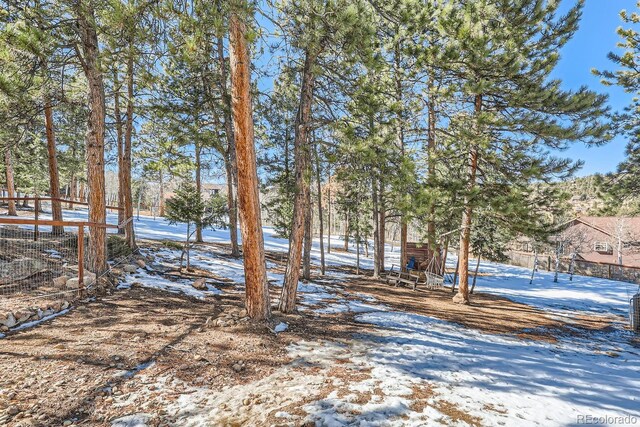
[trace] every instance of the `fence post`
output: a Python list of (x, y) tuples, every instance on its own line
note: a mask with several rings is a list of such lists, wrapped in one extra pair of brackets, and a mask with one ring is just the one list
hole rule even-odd
[(78, 261), (78, 290), (80, 299), (84, 293), (84, 232), (84, 226), (81, 224), (78, 228), (78, 239), (77, 243)]

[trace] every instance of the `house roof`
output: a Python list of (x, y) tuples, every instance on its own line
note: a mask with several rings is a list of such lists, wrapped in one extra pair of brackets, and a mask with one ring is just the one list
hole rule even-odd
[(640, 241), (640, 217), (614, 217), (610, 216), (606, 217), (585, 216), (576, 218), (574, 221), (580, 222), (588, 226), (604, 233), (610, 236), (616, 235), (616, 227), (622, 222), (624, 229), (624, 233), (629, 236), (631, 241)]

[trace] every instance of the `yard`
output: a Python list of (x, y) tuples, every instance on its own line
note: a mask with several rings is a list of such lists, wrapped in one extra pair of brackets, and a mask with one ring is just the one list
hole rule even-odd
[[(205, 242), (192, 253), (194, 272), (180, 273), (177, 268), (180, 251), (156, 239), (180, 239), (183, 230), (150, 217), (136, 222), (138, 236), (144, 239), (137, 272), (122, 274), (118, 289), (104, 296), (77, 304), (50, 320), (8, 334), (0, 342), (0, 425), (92, 425), (108, 426), (297, 425), (341, 426), (346, 425), (400, 426), (411, 425), (577, 425), (591, 416), (609, 423), (616, 417), (632, 425), (640, 416), (637, 392), (640, 388), (640, 341), (625, 328), (628, 296), (636, 291), (636, 285), (578, 276), (552, 283), (552, 274), (538, 273), (533, 285), (529, 285), (530, 270), (482, 262), (472, 306), (452, 304), (450, 288), (414, 291), (355, 274), (355, 254), (333, 251), (327, 258), (329, 269), (324, 277), (314, 270), (313, 280), (299, 285), (300, 313), (293, 315), (278, 314), (268, 326), (253, 325), (243, 313), (243, 267), (240, 259), (229, 258), (225, 231), (205, 231)], [(287, 241), (273, 236), (267, 227), (265, 245), (272, 297), (277, 297), (284, 270)], [(206, 288), (196, 289), (191, 285), (199, 277), (206, 278)], [(387, 264), (397, 262), (397, 252), (388, 252)], [(313, 257), (320, 255), (315, 241)], [(363, 258), (364, 268), (372, 262)]]

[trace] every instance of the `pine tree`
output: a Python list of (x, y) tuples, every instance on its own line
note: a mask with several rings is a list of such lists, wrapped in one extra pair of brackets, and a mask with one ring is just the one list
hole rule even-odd
[[(606, 180), (602, 181), (600, 187), (604, 194), (615, 203), (607, 205), (614, 206), (620, 206), (620, 201), (627, 201), (640, 193), (640, 34), (637, 29), (640, 22), (640, 1), (636, 6), (636, 11), (630, 12), (624, 10), (619, 13), (624, 26), (617, 29), (620, 40), (618, 47), (623, 50), (622, 54), (611, 52), (607, 57), (620, 68), (615, 71), (600, 71), (594, 70), (594, 73), (602, 78), (602, 83), (606, 85), (617, 85), (633, 96), (632, 102), (624, 110), (614, 115), (613, 122), (617, 124), (617, 130), (630, 138), (626, 151), (627, 158), (619, 164), (617, 173), (609, 175)], [(640, 212), (640, 206), (628, 213), (632, 214)]]
[[(177, 189), (174, 196), (166, 201), (167, 208), (166, 217), (170, 224), (184, 223), (187, 225), (186, 236), (183, 254), (186, 254), (186, 269), (190, 270), (190, 257), (191, 239), (197, 228), (203, 229), (217, 226), (225, 228), (227, 224), (224, 220), (228, 213), (224, 204), (226, 202), (219, 196), (212, 196), (209, 200), (205, 201), (200, 192), (194, 185), (187, 183), (182, 183)], [(182, 267), (182, 257), (180, 266)]]
[(245, 0), (232, 0), (229, 21), (230, 40), (231, 86), (235, 145), (238, 165), (238, 199), (243, 245), (247, 312), (252, 319), (265, 320), (270, 317), (270, 304), (268, 286), (266, 278), (266, 268), (258, 183), (254, 136), (254, 129), (251, 96), (250, 71), (250, 61), (247, 43), (247, 22), (250, 15), (250, 8)]
[(548, 156), (544, 148), (561, 148), (573, 141), (601, 143), (609, 137), (601, 119), (606, 112), (604, 105), (606, 98), (583, 88), (575, 92), (561, 90), (559, 81), (547, 78), (559, 60), (557, 52), (570, 38), (577, 29), (582, 3), (579, 3), (564, 16), (558, 16), (558, 3), (527, 0), (506, 3), (497, 1), (485, 0), (466, 4), (459, 8), (448, 7), (441, 19), (441, 24), (452, 38), (446, 49), (452, 64), (447, 71), (459, 82), (464, 111), (456, 118), (459, 149), (467, 157), (459, 249), (460, 275), (460, 288), (453, 301), (469, 304), (468, 273), (469, 247), (474, 208), (477, 204), (478, 182), (482, 182), (484, 175), (492, 171), (506, 178), (507, 183), (538, 180), (565, 175), (575, 166), (569, 161)]
[(295, 309), (297, 288), (302, 258), (302, 248), (308, 216), (311, 211), (310, 204), (310, 188), (312, 175), (310, 138), (312, 122), (312, 109), (316, 87), (322, 72), (326, 70), (324, 60), (329, 56), (327, 50), (328, 46), (339, 46), (344, 53), (355, 52), (358, 48), (362, 54), (367, 51), (373, 31), (367, 17), (371, 14), (369, 6), (362, 2), (349, 2), (342, 0), (320, 1), (312, 0), (299, 3), (291, 1), (284, 2), (282, 6), (287, 24), (286, 30), (292, 39), (292, 44), (299, 50), (302, 64), (300, 82), (300, 98), (294, 126), (295, 131), (294, 146), (296, 191), (294, 200), (292, 226), (285, 276), (279, 307), (282, 312), (291, 312)]

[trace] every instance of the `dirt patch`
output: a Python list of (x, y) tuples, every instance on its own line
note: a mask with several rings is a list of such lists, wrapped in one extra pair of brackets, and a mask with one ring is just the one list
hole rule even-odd
[(471, 426), (478, 427), (482, 426), (480, 417), (472, 416), (465, 412), (461, 410), (455, 405), (445, 400), (437, 400), (433, 406), (439, 411), (449, 417), (455, 423), (462, 421)]
[(426, 407), (429, 406), (428, 401), (433, 398), (434, 394), (435, 394), (431, 386), (427, 385), (414, 385), (412, 388), (412, 394), (410, 398), (412, 402), (409, 408), (414, 412), (423, 412)]
[(555, 341), (555, 333), (559, 330), (567, 332), (567, 326), (592, 330), (602, 330), (611, 326), (613, 319), (599, 316), (577, 315), (572, 318), (570, 323), (554, 317), (542, 310), (495, 295), (480, 293), (473, 293), (470, 305), (453, 304), (451, 288), (434, 290), (420, 289), (414, 290), (401, 286), (397, 287), (389, 285), (380, 280), (363, 277), (345, 279), (344, 287), (351, 292), (372, 295), (379, 301), (396, 309), (434, 317), (490, 333), (507, 334), (516, 334), (522, 338)]

